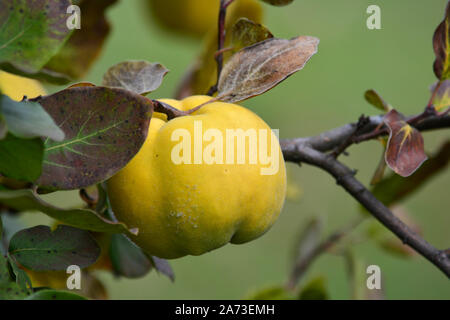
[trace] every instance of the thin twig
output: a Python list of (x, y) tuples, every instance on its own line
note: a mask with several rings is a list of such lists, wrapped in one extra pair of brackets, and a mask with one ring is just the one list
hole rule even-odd
[(288, 290), (293, 290), (296, 286), (302, 277), (310, 266), (319, 256), (327, 251), (337, 244), (340, 240), (352, 231), (362, 223), (367, 217), (361, 216), (349, 224), (334, 232), (316, 247), (304, 258), (296, 263), (291, 274), (286, 286)]

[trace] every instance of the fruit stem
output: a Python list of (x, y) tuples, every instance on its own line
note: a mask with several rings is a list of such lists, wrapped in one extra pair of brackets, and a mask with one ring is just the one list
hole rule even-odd
[(215, 53), (215, 57), (217, 64), (217, 79), (216, 84), (211, 87), (208, 91), (207, 95), (212, 96), (216, 91), (217, 93), (219, 79), (223, 66), (223, 51), (225, 42), (226, 32), (225, 24), (226, 20), (226, 15), (228, 6), (232, 4), (234, 0), (220, 0), (220, 6), (218, 20), (218, 49), (216, 55)]
[(169, 120), (173, 119), (177, 117), (185, 116), (189, 114), (189, 112), (182, 111), (175, 108), (166, 103), (156, 100), (152, 100), (153, 105), (155, 113), (156, 112), (163, 113), (167, 115), (167, 119)]

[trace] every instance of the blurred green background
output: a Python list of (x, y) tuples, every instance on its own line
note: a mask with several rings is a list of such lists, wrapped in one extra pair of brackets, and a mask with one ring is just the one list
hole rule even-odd
[[(273, 128), (279, 128), (281, 138), (312, 135), (357, 119), (362, 114), (376, 114), (377, 110), (368, 105), (362, 97), (366, 89), (374, 88), (395, 107), (406, 114), (419, 113), (426, 104), (430, 95), (428, 87), (436, 80), (432, 71), (434, 56), (432, 48), (432, 34), (442, 19), (446, 1), (396, 0), (340, 0), (297, 0), (289, 7), (272, 7), (264, 4), (266, 15), (265, 25), (278, 37), (288, 38), (298, 35), (312, 35), (321, 39), (318, 54), (312, 58), (305, 68), (268, 93), (245, 102), (245, 106), (255, 111)], [(324, 219), (326, 232), (331, 232), (358, 215), (357, 203), (339, 187), (329, 175), (313, 167), (288, 164), (291, 178), (302, 186), (303, 195), (297, 202), (288, 201), (276, 225), (260, 239), (244, 245), (229, 245), (199, 257), (187, 257), (171, 261), (176, 277), (175, 284), (152, 271), (146, 278), (134, 280), (114, 279), (110, 274), (100, 273), (113, 299), (240, 299), (257, 289), (284, 283), (289, 275), (295, 242), (306, 221), (317, 215)], [(154, 98), (172, 97), (175, 89), (186, 69), (201, 50), (201, 41), (187, 37), (175, 36), (159, 28), (152, 22), (141, 0), (121, 1), (107, 12), (114, 29), (100, 57), (85, 80), (99, 84), (103, 74), (111, 65), (124, 60), (139, 59), (162, 63), (171, 70), (160, 89), (150, 96)], [(375, 264), (381, 267), (384, 291), (388, 299), (450, 299), (450, 282), (440, 271), (420, 256), (407, 260), (387, 254), (372, 243), (365, 242), (354, 247), (365, 265)], [(450, 175), (448, 169), (404, 203), (411, 216), (420, 224), (425, 238), (440, 249), (450, 247)], [(305, 280), (316, 275), (325, 275), (331, 298), (346, 299), (351, 297), (344, 258), (327, 253), (317, 260), (310, 269)], [(358, 178), (367, 185), (381, 156), (381, 146), (376, 142), (369, 142), (349, 148), (350, 155), (344, 161), (353, 168), (358, 168)], [(370, 30), (366, 29), (367, 7), (373, 3), (381, 6), (382, 30)], [(75, 192), (61, 192), (46, 197), (55, 204), (69, 206), (80, 204)], [(426, 150), (433, 153), (449, 136), (448, 132), (425, 134)], [(41, 224), (47, 221), (44, 215), (31, 213), (24, 216), (24, 221), (30, 225)], [(49, 87), (49, 91), (57, 91), (58, 87)]]

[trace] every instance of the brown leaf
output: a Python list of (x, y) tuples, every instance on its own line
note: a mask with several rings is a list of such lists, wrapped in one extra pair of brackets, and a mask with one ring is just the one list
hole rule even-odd
[(104, 76), (103, 81), (103, 86), (123, 88), (136, 93), (144, 95), (149, 93), (157, 89), (161, 85), (163, 78), (169, 71), (162, 65), (158, 63), (150, 63), (146, 61), (126, 61), (117, 64), (108, 69)]
[(385, 159), (388, 166), (398, 174), (404, 177), (409, 176), (415, 172), (427, 158), (424, 149), (424, 141), (420, 132), (408, 124), (400, 114), (394, 109), (385, 115), (384, 122), (389, 129), (390, 133), (387, 149), (385, 155)]
[(269, 90), (288, 77), (297, 71), (301, 70), (309, 59), (316, 53), (319, 42), (318, 38), (307, 36), (301, 36), (288, 40), (284, 39), (272, 38), (243, 49), (231, 57), (229, 61), (224, 67), (221, 74), (218, 85), (218, 98), (223, 101), (230, 102), (238, 102), (261, 94)]
[(446, 6), (445, 16), (443, 20), (437, 28), (434, 34), (433, 39), (433, 47), (436, 55), (436, 59), (434, 63), (434, 72), (438, 79), (443, 80), (450, 78), (450, 2)]
[(117, 0), (81, 0), (79, 4), (81, 13), (81, 29), (75, 29), (69, 39), (58, 53), (44, 66), (44, 71), (53, 72), (65, 75), (72, 79), (78, 79), (84, 76), (98, 57), (111, 28), (109, 23), (106, 19), (105, 12), (107, 8), (117, 2)]

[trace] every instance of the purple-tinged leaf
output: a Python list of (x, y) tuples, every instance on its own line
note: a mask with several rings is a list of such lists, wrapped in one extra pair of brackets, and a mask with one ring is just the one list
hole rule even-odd
[(169, 263), (167, 260), (159, 258), (155, 256), (151, 256), (151, 261), (155, 269), (159, 272), (167, 276), (172, 282), (175, 281), (175, 276), (174, 272)]
[(371, 191), (384, 205), (389, 206), (398, 203), (406, 198), (425, 185), (433, 177), (446, 169), (450, 160), (450, 141), (448, 141), (442, 145), (437, 153), (431, 156), (415, 174), (405, 179), (395, 174), (389, 175), (372, 188)]
[(92, 87), (87, 86), (66, 89), (54, 94), (40, 98), (39, 102), (64, 132), (66, 136), (62, 142), (57, 142), (48, 139), (45, 143), (45, 150), (43, 172), (37, 183), (39, 186), (51, 189), (77, 189), (95, 184), (109, 178), (127, 164), (140, 149), (146, 138), (149, 124), (153, 110), (152, 101), (142, 96), (120, 88)]
[(445, 16), (443, 20), (439, 25), (436, 30), (433, 37), (433, 47), (435, 52), (436, 58), (434, 65), (434, 72), (437, 78), (441, 80), (447, 80), (450, 76), (450, 2), (446, 6)]
[(394, 109), (385, 115), (384, 122), (387, 126), (390, 132), (387, 149), (385, 155), (385, 159), (388, 166), (398, 174), (404, 177), (412, 175), (427, 159), (424, 149), (424, 141), (420, 132), (411, 126), (405, 121), (403, 116)]

